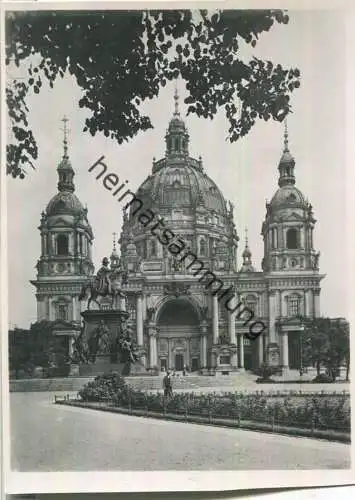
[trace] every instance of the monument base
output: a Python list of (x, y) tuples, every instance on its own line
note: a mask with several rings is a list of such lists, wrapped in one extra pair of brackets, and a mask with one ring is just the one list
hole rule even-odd
[[(92, 364), (86, 364), (80, 365), (79, 370), (79, 376), (95, 376), (105, 374), (112, 372), (116, 372), (122, 375), (124, 371), (125, 365), (124, 363), (112, 363), (100, 362), (96, 362)], [(142, 364), (138, 362), (138, 363), (131, 364), (129, 376), (133, 375), (150, 375)]]

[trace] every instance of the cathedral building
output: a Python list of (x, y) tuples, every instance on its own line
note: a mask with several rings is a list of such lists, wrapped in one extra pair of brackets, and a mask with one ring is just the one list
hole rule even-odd
[[(192, 158), (189, 153), (189, 133), (179, 111), (177, 93), (174, 112), (165, 136), (166, 151), (164, 157), (153, 162), (150, 172), (131, 200), (126, 197), (122, 229), (119, 241), (121, 253), (120, 264), (127, 274), (125, 288), (130, 325), (147, 369), (181, 370), (186, 366), (192, 371), (222, 374), (256, 368), (266, 361), (285, 370), (299, 367), (300, 341), (304, 318), (320, 316), (319, 300), (321, 275), (318, 268), (319, 254), (314, 248), (313, 235), (315, 224), (312, 207), (295, 184), (295, 161), (289, 150), (287, 128), (285, 132), (283, 152), (278, 167), (278, 188), (267, 205), (261, 232), (264, 244), (264, 255), (260, 271), (255, 269), (246, 236), (240, 267), (237, 258), (239, 241), (234, 220), (233, 205), (227, 202), (217, 185), (206, 173), (201, 158)], [(37, 290), (38, 319), (60, 319), (74, 323), (80, 319), (80, 305), (78, 298), (81, 286), (94, 272), (91, 256), (93, 233), (87, 218), (87, 212), (74, 194), (74, 172), (69, 161), (65, 140), (64, 156), (58, 167), (58, 192), (49, 203), (40, 224), (42, 247), (37, 279), (33, 283)], [(250, 322), (263, 326), (255, 339), (250, 336)], [(208, 275), (208, 280), (198, 276), (197, 262), (201, 264)], [(115, 246), (111, 258), (112, 268), (117, 267), (118, 255)], [(208, 285), (210, 281), (223, 284), (223, 290)], [(224, 289), (232, 294), (220, 300)], [(184, 254), (175, 250), (184, 243)]]
[[(127, 293), (131, 317), (136, 333), (136, 341), (146, 354), (146, 366), (179, 370), (186, 366), (193, 370), (205, 370), (226, 373), (230, 371), (257, 368), (264, 360), (284, 368), (298, 368), (300, 334), (303, 328), (302, 317), (319, 316), (320, 275), (318, 268), (319, 253), (315, 251), (313, 244), (313, 231), (315, 224), (312, 207), (295, 184), (295, 161), (289, 150), (287, 129), (285, 129), (284, 148), (278, 167), (279, 174), (278, 187), (270, 203), (266, 203), (266, 213), (262, 228), (264, 255), (261, 271), (255, 270), (247, 240), (242, 254), (243, 262), (239, 268), (237, 262), (238, 237), (236, 231), (232, 204), (228, 204), (218, 187), (205, 171), (201, 160), (189, 156), (189, 135), (178, 109), (178, 96), (176, 95), (175, 112), (169, 124), (165, 138), (166, 146), (165, 158), (153, 162), (151, 172), (135, 194), (142, 206), (141, 215), (137, 214), (137, 204), (132, 202), (125, 216), (120, 240), (122, 264), (128, 273)], [(248, 308), (253, 314), (253, 320), (265, 325), (261, 335), (255, 340), (250, 339), (250, 326), (243, 315), (232, 307), (227, 308), (214, 289), (196, 277), (196, 269), (189, 260), (175, 256), (171, 246), (179, 239), (185, 242), (191, 254), (196, 256), (207, 270), (235, 294), (234, 300)], [(159, 219), (175, 238), (169, 245), (161, 244), (156, 223)], [(143, 207), (154, 214), (155, 218), (149, 225), (143, 220)]]

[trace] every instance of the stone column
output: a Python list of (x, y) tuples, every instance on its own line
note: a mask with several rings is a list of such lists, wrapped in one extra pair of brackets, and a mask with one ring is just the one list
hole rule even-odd
[(314, 289), (314, 296), (313, 294), (314, 300), (314, 317), (320, 317), (320, 289), (316, 289), (315, 291)]
[(149, 367), (152, 368), (158, 364), (157, 361), (157, 333), (156, 329), (155, 324), (151, 324), (150, 323), (148, 332), (149, 336)]
[(312, 290), (308, 290), (307, 293), (306, 298), (308, 305), (308, 315), (311, 317), (315, 316), (314, 315), (313, 302), (313, 292)]
[(48, 298), (48, 319), (49, 321), (53, 321), (54, 319), (54, 314), (52, 301), (52, 297), (50, 295)]
[(288, 332), (283, 332), (282, 335), (282, 367), (286, 369), (290, 368), (289, 367), (288, 345)]
[(76, 299), (74, 295), (72, 298), (72, 320), (75, 321), (77, 320), (76, 302)]
[(218, 302), (217, 293), (216, 295), (212, 295), (212, 325), (213, 341), (213, 345), (215, 345), (218, 343), (219, 331), (219, 323), (218, 312), (219, 314), (218, 307)]
[(211, 355), (211, 368), (214, 368), (214, 370), (217, 366), (217, 354), (214, 352), (212, 352)]
[(240, 334), (239, 337), (239, 369), (244, 370), (244, 334)]
[[(228, 332), (231, 344), (236, 344), (236, 340), (235, 321), (235, 312), (232, 312), (232, 313), (228, 311)], [(229, 306), (232, 310), (235, 308), (236, 304), (236, 298), (234, 294), (229, 304)]]
[(76, 251), (79, 256), (81, 254), (80, 249), (80, 235), (79, 231), (76, 235), (76, 249), (77, 249)]
[(200, 350), (200, 362), (201, 368), (206, 368), (207, 366), (207, 325), (205, 321), (201, 324)]
[(143, 346), (143, 313), (142, 300), (142, 296), (139, 292), (136, 297), (136, 326), (137, 342), (138, 346)]
[(275, 328), (276, 314), (276, 292), (272, 291), (269, 294), (269, 342), (272, 343), (276, 342)]
[(55, 236), (52, 232), (51, 234), (51, 254), (54, 255), (56, 254), (56, 247), (55, 240)]
[(263, 363), (264, 359), (264, 335), (260, 335), (257, 340), (258, 344), (257, 346), (258, 360), (258, 366), (259, 366)]
[(300, 237), (300, 248), (303, 249), (305, 248), (305, 231), (303, 227), (301, 227), (299, 231)]
[(68, 248), (69, 254), (74, 254), (74, 235), (71, 233), (69, 233), (68, 238)]
[(312, 291), (307, 289), (307, 290), (304, 291), (304, 313), (305, 317), (313, 317), (313, 303)]
[[(231, 344), (236, 344), (237, 342), (236, 338), (235, 321), (235, 317), (236, 313), (234, 312), (228, 312), (228, 332)], [(231, 357), (231, 364), (234, 368), (238, 366), (238, 357), (237, 353), (233, 353)], [(234, 295), (231, 300), (230, 304), (230, 308), (233, 310), (236, 306), (236, 295)]]
[(70, 358), (71, 358), (73, 354), (73, 350), (74, 338), (73, 336), (69, 336), (68, 339), (68, 354)]

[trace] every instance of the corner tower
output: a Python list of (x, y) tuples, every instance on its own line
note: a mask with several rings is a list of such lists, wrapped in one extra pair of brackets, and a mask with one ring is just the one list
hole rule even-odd
[(87, 217), (87, 211), (74, 193), (75, 189), (74, 179), (75, 173), (68, 155), (67, 132), (67, 121), (64, 117), (64, 139), (63, 143), (64, 149), (63, 156), (57, 168), (58, 178), (58, 192), (49, 202), (42, 214), (39, 228), (41, 237), (41, 255), (36, 265), (37, 271), (37, 278), (31, 282), (36, 288), (37, 310), (37, 320), (60, 321), (64, 323), (80, 323), (80, 304), (78, 298), (82, 285), (87, 281), (87, 277), (93, 274), (94, 268), (92, 261), (91, 247), (94, 236)]
[(274, 195), (270, 203), (266, 203), (266, 217), (261, 229), (264, 242), (264, 249), (263, 270), (269, 273), (275, 272), (314, 271), (318, 271), (319, 253), (314, 249), (313, 234), (316, 221), (313, 214), (312, 206), (306, 199), (302, 193), (295, 185), (295, 161), (289, 150), (287, 125), (285, 126), (284, 141), (284, 149), (278, 166), (279, 174), (278, 184), (279, 188)]
[(267, 294), (269, 331), (268, 348), (268, 360), (286, 369), (299, 367), (299, 351), (300, 335), (302, 335), (304, 318), (318, 317), (320, 313), (320, 282), (324, 275), (319, 275), (319, 259), (320, 253), (315, 250), (313, 236), (316, 221), (313, 214), (312, 206), (296, 186), (295, 169), (295, 161), (289, 149), (287, 124), (285, 126), (283, 152), (278, 166), (279, 176), (278, 183), (279, 187), (270, 202), (266, 204), (266, 215), (262, 227), (262, 234), (264, 242), (264, 255), (262, 266), (266, 280)]

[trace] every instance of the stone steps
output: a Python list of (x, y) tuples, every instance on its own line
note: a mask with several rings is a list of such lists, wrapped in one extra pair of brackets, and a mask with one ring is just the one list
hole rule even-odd
[[(29, 392), (60, 391), (67, 392), (77, 391), (94, 378), (94, 376), (78, 377), (38, 379), (10, 380), (10, 392), (22, 392), (31, 391)], [(219, 388), (223, 387), (230, 388), (237, 388), (245, 374), (237, 374), (239, 375), (217, 377), (192, 375), (171, 377), (173, 386), (173, 389), (189, 389), (193, 390), (205, 387), (208, 388)], [(140, 376), (126, 377), (127, 383), (135, 389), (148, 390), (152, 391), (162, 389), (163, 385), (163, 374), (156, 376)], [(246, 377), (250, 380), (250, 374)]]

